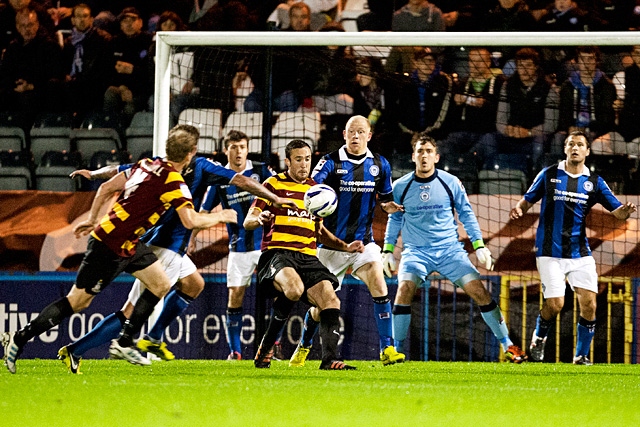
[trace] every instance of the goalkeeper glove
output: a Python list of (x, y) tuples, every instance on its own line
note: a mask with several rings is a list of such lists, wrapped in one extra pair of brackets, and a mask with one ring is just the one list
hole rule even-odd
[(384, 251), (382, 255), (382, 259), (383, 271), (385, 275), (390, 278), (393, 276), (393, 272), (395, 272), (396, 268), (396, 262), (394, 257), (393, 252), (388, 251)]
[(476, 256), (480, 264), (484, 264), (484, 267), (488, 270), (493, 270), (493, 260), (491, 256), (491, 253), (489, 249), (485, 247), (481, 247), (477, 249), (476, 250)]

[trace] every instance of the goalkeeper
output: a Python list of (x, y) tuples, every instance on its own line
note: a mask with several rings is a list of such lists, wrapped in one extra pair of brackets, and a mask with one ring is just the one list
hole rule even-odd
[(463, 186), (455, 176), (435, 168), (439, 155), (436, 141), (423, 133), (416, 133), (412, 139), (412, 159), (416, 165), (415, 171), (404, 176), (394, 183), (393, 194), (395, 203), (402, 205), (404, 209), (389, 216), (385, 233), (383, 260), (385, 274), (390, 278), (395, 267), (393, 251), (398, 235), (402, 232), (404, 248), (398, 272), (398, 288), (392, 312), (393, 338), (397, 351), (401, 353), (409, 328), (411, 312), (411, 302), (417, 287), (425, 285), (428, 274), (436, 271), (464, 290), (479, 306), (483, 318), (501, 344), (507, 359), (515, 364), (527, 360), (525, 353), (509, 339), (507, 326), (499, 308), (479, 279), (479, 272), (471, 263), (458, 237), (458, 225), (454, 216), (456, 212), (472, 242), (478, 261), (489, 271), (493, 263), (489, 249), (485, 247), (479, 225), (469, 202)]

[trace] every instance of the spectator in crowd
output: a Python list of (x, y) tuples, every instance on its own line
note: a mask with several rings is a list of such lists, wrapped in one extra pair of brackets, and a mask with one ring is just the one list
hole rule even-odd
[(495, 124), (500, 92), (504, 82), (503, 76), (494, 74), (491, 68), (492, 62), (490, 53), (486, 48), (474, 47), (469, 50), (468, 60), (469, 78), (455, 82), (453, 100), (449, 114), (447, 118), (446, 129), (451, 132), (439, 146), (442, 157), (455, 156), (475, 151), (478, 155), (478, 163), (482, 165), (489, 160), (484, 148), (491, 145), (489, 141), (492, 133), (496, 130)]
[[(316, 111), (344, 114), (353, 114), (353, 94), (356, 88), (355, 84), (356, 71), (355, 60), (351, 53), (350, 49), (344, 46), (324, 46), (308, 50), (308, 56), (303, 60), (298, 77), (300, 95), (303, 100), (302, 107)], [(332, 22), (325, 25), (320, 31), (332, 31), (345, 32), (341, 24)]]
[(250, 31), (260, 29), (258, 25), (258, 18), (256, 14), (248, 8), (244, 1), (238, 0), (218, 0), (195, 24), (191, 24), (191, 28), (197, 31)]
[[(303, 14), (308, 17), (310, 31), (318, 31), (324, 25), (335, 17), (335, 12), (337, 8), (338, 0), (286, 0), (278, 5), (268, 18), (268, 22), (275, 22), (276, 27), (283, 29), (292, 29), (295, 31), (301, 31), (292, 28), (294, 25), (294, 19)], [(299, 8), (295, 13), (296, 17), (292, 16), (292, 6), (298, 3), (302, 3), (307, 6), (305, 13), (304, 7)]]
[(541, 31), (588, 31), (591, 21), (586, 11), (582, 9), (572, 0), (555, 0), (552, 6), (547, 9), (547, 13), (542, 16), (539, 20), (539, 27)]
[(189, 19), (189, 25), (195, 26), (198, 20), (202, 18), (207, 12), (212, 7), (216, 4), (218, 0), (193, 0), (193, 7), (190, 14)]
[(16, 14), (21, 11), (32, 10), (36, 12), (39, 22), (40, 30), (50, 37), (54, 38), (55, 28), (53, 21), (46, 8), (38, 2), (34, 0), (7, 0), (7, 5), (0, 4), (0, 53), (8, 47), (8, 46), (19, 34), (16, 28)]
[(410, 152), (409, 141), (414, 132), (424, 132), (438, 138), (443, 138), (443, 126), (449, 110), (452, 94), (452, 80), (450, 76), (442, 72), (438, 63), (436, 56), (430, 48), (425, 48), (414, 52), (413, 63), (413, 70), (408, 77), (405, 77), (398, 95), (393, 104), (392, 110), (396, 112), (399, 125), (405, 136), (400, 146), (396, 146), (396, 151)]
[[(170, 64), (171, 70), (170, 91), (172, 97), (182, 93), (188, 93), (194, 88), (191, 88), (193, 71), (193, 53), (188, 46), (178, 46), (173, 50)], [(160, 15), (157, 24), (158, 31), (186, 31), (187, 27), (178, 14), (170, 10), (166, 10)], [(148, 81), (150, 96), (147, 107), (149, 111), (154, 111), (154, 101), (155, 67), (156, 45), (155, 40), (149, 49), (148, 74)]]
[(614, 103), (616, 99), (616, 88), (609, 78), (598, 68), (600, 52), (596, 46), (584, 46), (577, 48), (576, 63), (576, 69), (562, 85), (560, 90), (558, 131), (553, 141), (552, 152), (557, 154), (562, 153), (566, 136), (573, 131), (580, 130), (584, 131), (590, 142), (591, 154), (637, 154), (637, 144), (627, 144), (622, 136), (616, 131)]
[(148, 95), (148, 70), (147, 65), (149, 49), (152, 41), (152, 35), (142, 30), (143, 23), (140, 13), (137, 9), (130, 7), (122, 10), (118, 17), (120, 24), (121, 33), (113, 38), (112, 74), (110, 78), (109, 85), (104, 95), (104, 111), (108, 114), (122, 114), (124, 125), (128, 123), (136, 112), (144, 109), (147, 103)]
[(368, 0), (367, 3), (369, 11), (360, 15), (356, 19), (356, 23), (358, 31), (391, 31), (392, 27), (392, 20), (394, 12), (394, 8), (395, 2), (391, 2), (386, 0)]
[(626, 141), (630, 142), (626, 144), (640, 144), (640, 45), (632, 46), (631, 56), (633, 63), (625, 68), (624, 71), (617, 73), (615, 79), (622, 84), (623, 89), (615, 103), (615, 108), (619, 113), (619, 131)]
[[(529, 10), (524, 0), (499, 0), (498, 5), (483, 16), (478, 16), (483, 24), (482, 27), (483, 31), (506, 32), (526, 32), (535, 31), (537, 24), (535, 19)], [(494, 47), (491, 52), (497, 60), (494, 65), (501, 68), (510, 60), (512, 60), (517, 49), (516, 47)]]
[(106, 31), (93, 27), (93, 16), (91, 8), (86, 4), (82, 3), (73, 7), (71, 19), (73, 26), (70, 36), (65, 39), (63, 52), (65, 57), (65, 65), (67, 69), (67, 87), (71, 110), (82, 116), (91, 111), (96, 111), (102, 109), (102, 101), (111, 72), (111, 36)]
[(549, 83), (541, 72), (540, 67), (540, 57), (537, 51), (531, 48), (522, 48), (516, 54), (516, 73), (502, 86), (496, 123), (497, 133), (493, 134), (495, 145), (492, 151), (502, 153), (511, 153), (526, 154), (530, 156), (531, 165), (536, 173), (540, 169), (545, 145), (550, 137), (555, 131), (558, 119), (558, 95), (557, 88)]
[(7, 47), (0, 68), (0, 89), (1, 109), (5, 111), (19, 111), (25, 114), (27, 121), (33, 118), (38, 111), (55, 111), (60, 108), (60, 99), (62, 99), (62, 83), (65, 75), (63, 65), (61, 47), (47, 35), (45, 31), (41, 30), (37, 13), (33, 10), (26, 8), (16, 14), (15, 23), (19, 36)]
[(425, 0), (409, 0), (407, 4), (395, 12), (392, 19), (392, 31), (400, 32), (445, 31), (445, 22), (441, 10), (433, 4)]

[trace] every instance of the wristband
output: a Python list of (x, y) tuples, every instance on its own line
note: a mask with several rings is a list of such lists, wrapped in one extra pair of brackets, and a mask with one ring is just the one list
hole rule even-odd
[(475, 250), (485, 247), (485, 245), (482, 239), (478, 239), (472, 243), (474, 251)]
[(393, 252), (394, 250), (395, 245), (394, 244), (386, 243), (383, 246), (383, 253), (388, 252)]

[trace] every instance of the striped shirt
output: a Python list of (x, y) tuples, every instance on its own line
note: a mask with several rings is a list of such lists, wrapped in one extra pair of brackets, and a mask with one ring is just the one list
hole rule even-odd
[(566, 172), (566, 160), (557, 165), (551, 166), (540, 172), (524, 196), (525, 201), (533, 204), (542, 199), (540, 218), (536, 236), (536, 257), (545, 256), (559, 258), (578, 258), (592, 255), (587, 239), (585, 219), (590, 210), (597, 202), (609, 211), (613, 211), (623, 204), (615, 197), (604, 180), (596, 174), (591, 174), (587, 166), (583, 167), (583, 172), (578, 175), (573, 175)]
[(110, 212), (103, 217), (100, 223), (92, 232), (92, 236), (104, 243), (118, 255), (122, 257), (132, 257), (135, 253), (135, 247), (141, 236), (150, 228), (154, 226), (165, 212), (172, 207), (177, 210), (186, 207), (193, 207), (191, 194), (181, 174), (175, 170), (172, 164), (158, 158), (154, 160), (146, 159), (142, 160), (130, 169), (124, 171), (127, 180), (124, 188)]
[(252, 206), (260, 211), (268, 210), (275, 215), (274, 219), (263, 227), (262, 251), (273, 249), (283, 249), (301, 252), (309, 255), (316, 256), (317, 249), (316, 242), (316, 219), (304, 207), (304, 195), (307, 189), (316, 184), (310, 177), (303, 183), (297, 183), (286, 172), (267, 178), (263, 185), (277, 196), (294, 200), (297, 208), (274, 207), (271, 202), (261, 198), (256, 198)]
[(345, 146), (338, 150), (323, 157), (318, 163), (312, 173), (312, 178), (318, 183), (326, 184), (333, 188), (338, 196), (338, 207), (333, 214), (325, 218), (323, 223), (326, 228), (339, 238), (347, 242), (361, 240), (365, 245), (373, 241), (373, 232), (372, 227), (377, 197), (382, 202), (392, 201), (391, 168), (389, 162), (383, 157), (368, 150), (362, 159), (356, 160), (347, 153)]

